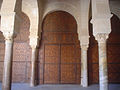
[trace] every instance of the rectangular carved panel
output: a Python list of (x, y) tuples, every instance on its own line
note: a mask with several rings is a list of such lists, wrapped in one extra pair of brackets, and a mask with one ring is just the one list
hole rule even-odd
[[(61, 57), (68, 57), (66, 58), (70, 57), (73, 57), (74, 59), (75, 55), (75, 49), (74, 45), (62, 45), (61, 48)], [(61, 62), (65, 62), (63, 61), (65, 60), (61, 61)]]
[(44, 83), (47, 84), (55, 84), (59, 83), (59, 65), (55, 64), (45, 64), (44, 78)]
[(45, 56), (50, 57), (58, 57), (59, 55), (59, 46), (57, 45), (46, 45), (45, 48)]
[(45, 48), (45, 63), (51, 63), (56, 64), (54, 63), (59, 63), (60, 54), (60, 50), (59, 45), (46, 45)]
[(26, 78), (25, 75), (26, 77), (26, 62), (14, 62), (13, 65), (12, 69), (13, 68), (12, 74), (12, 78), (13, 82), (25, 82)]
[(59, 60), (60, 56), (59, 58), (60, 52), (60, 50), (59, 45), (45, 45), (45, 58), (44, 73), (44, 83), (47, 84), (55, 84), (59, 83)]
[(78, 57), (78, 54), (80, 54), (80, 49), (77, 49), (79, 48), (75, 45), (73, 44), (69, 45), (71, 44), (67, 45), (61, 45), (61, 83), (79, 83), (80, 81), (80, 57)]
[(67, 84), (70, 83), (68, 84), (72, 83), (70, 84), (75, 83), (76, 83), (76, 65), (72, 64), (62, 64), (61, 67), (61, 83), (64, 83), (62, 84), (67, 83)]

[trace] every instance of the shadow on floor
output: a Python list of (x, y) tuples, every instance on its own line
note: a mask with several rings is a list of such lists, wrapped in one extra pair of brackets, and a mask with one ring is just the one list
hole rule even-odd
[[(86, 88), (81, 87), (83, 86), (77, 85), (42, 85), (31, 88), (29, 85), (30, 84), (24, 84), (26, 83), (22, 84), (24, 83), (13, 83), (12, 86), (12, 90), (99, 90), (99, 85), (92, 85)], [(120, 84), (110, 84), (109, 86), (109, 90), (120, 90)], [(1, 82), (0, 85), (0, 90), (2, 90), (1, 87)]]

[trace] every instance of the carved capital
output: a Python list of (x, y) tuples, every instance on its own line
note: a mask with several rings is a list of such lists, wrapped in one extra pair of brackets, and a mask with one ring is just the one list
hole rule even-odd
[(109, 35), (106, 33), (100, 33), (96, 35), (95, 38), (98, 42), (99, 43), (106, 43), (106, 39), (107, 40)]
[(88, 49), (88, 44), (84, 45), (81, 45), (81, 49), (87, 51)]
[(9, 41), (13, 41), (13, 40), (15, 36), (16, 35), (12, 32), (3, 32), (3, 34), (5, 38), (5, 40)]
[(6, 32), (11, 34), (12, 33), (18, 33), (19, 32), (20, 20), (21, 22), (20, 17), (15, 13), (17, 12), (0, 12), (1, 16), (1, 32), (5, 33), (3, 32), (7, 33)]
[(34, 49), (38, 47), (39, 45), (39, 36), (36, 36), (32, 37), (34, 36), (30, 37), (32, 36), (28, 37), (30, 38), (30, 42), (29, 43), (32, 49)]

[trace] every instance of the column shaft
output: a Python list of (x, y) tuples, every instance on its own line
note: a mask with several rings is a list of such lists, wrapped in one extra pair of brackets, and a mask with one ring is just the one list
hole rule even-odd
[(5, 45), (5, 51), (4, 64), (3, 77), (2, 86), (2, 90), (11, 90), (11, 86), (12, 74), (12, 61), (13, 47), (13, 41), (11, 40), (6, 40)]
[(81, 47), (81, 84), (83, 87), (87, 87), (88, 85), (88, 79), (87, 66), (87, 47)]
[(31, 75), (30, 86), (32, 87), (36, 85), (36, 79), (35, 81), (36, 77), (36, 60), (37, 54), (36, 53), (37, 49), (35, 47), (33, 50), (32, 48), (32, 52), (31, 65)]
[(100, 90), (108, 90), (108, 78), (107, 65), (107, 61), (106, 48), (106, 42), (102, 43), (97, 42), (99, 43), (99, 80), (100, 86)]

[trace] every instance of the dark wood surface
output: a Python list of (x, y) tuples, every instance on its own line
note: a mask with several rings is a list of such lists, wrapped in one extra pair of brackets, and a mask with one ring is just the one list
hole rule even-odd
[(42, 74), (43, 78), (41, 79), (43, 79), (40, 83), (42, 82), (44, 84), (79, 84), (80, 82), (80, 68), (76, 68), (79, 67), (80, 67), (80, 53), (77, 52), (80, 52), (80, 49), (77, 32), (77, 27), (75, 19), (69, 14), (64, 12), (59, 11), (47, 15), (44, 20), (43, 23), (43, 31), (42, 35), (41, 48), (43, 45), (44, 49), (44, 53), (40, 55), (42, 56), (41, 57), (45, 56), (44, 57), (41, 61), (44, 62), (43, 65), (43, 73), (39, 73)]

